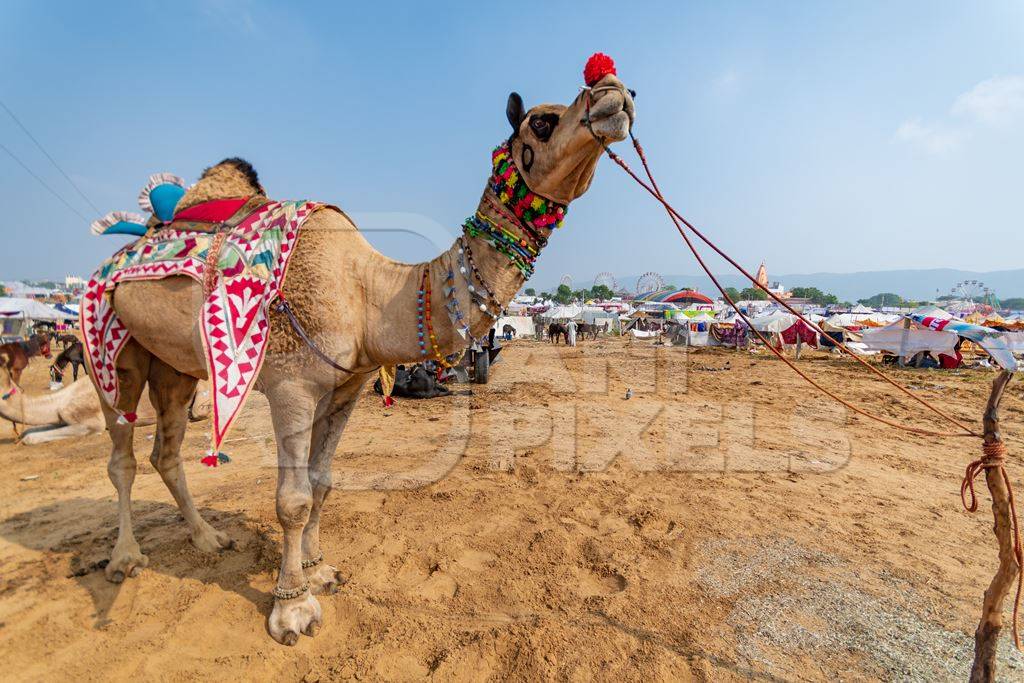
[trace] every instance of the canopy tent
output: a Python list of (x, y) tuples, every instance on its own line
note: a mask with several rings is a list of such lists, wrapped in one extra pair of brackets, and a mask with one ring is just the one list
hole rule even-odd
[(799, 319), (792, 314), (781, 312), (775, 312), (771, 314), (750, 318), (751, 327), (760, 332), (780, 333), (792, 326)]
[(575, 303), (570, 305), (564, 305), (556, 306), (550, 309), (543, 314), (544, 317), (554, 319), (570, 319), (579, 317), (583, 311), (583, 307)]
[(0, 334), (4, 337), (26, 337), (30, 335), (35, 324), (40, 322), (51, 323), (59, 323), (64, 321), (77, 319), (77, 314), (65, 313), (33, 299), (10, 297), (0, 297)]
[(939, 354), (954, 355), (954, 347), (957, 341), (957, 335), (950, 331), (935, 330), (913, 322), (906, 326), (903, 321), (898, 321), (883, 327), (863, 330), (861, 341), (866, 352), (881, 352), (890, 353), (905, 359), (909, 359), (918, 353), (926, 351), (936, 356)]
[(1011, 338), (1004, 332), (954, 319), (943, 318), (913, 314), (907, 319), (922, 327), (940, 333), (950, 333), (957, 337), (963, 337), (981, 346), (1001, 368), (1013, 371), (1018, 370), (1018, 364), (1013, 355), (1013, 344)]
[(857, 315), (870, 314), (874, 313), (874, 310), (863, 305), (859, 304), (850, 309), (850, 313)]

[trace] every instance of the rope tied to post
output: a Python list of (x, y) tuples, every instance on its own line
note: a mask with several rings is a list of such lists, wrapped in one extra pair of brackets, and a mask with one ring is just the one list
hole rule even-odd
[[(985, 470), (998, 469), (1006, 488), (1013, 531), (1013, 552), (1017, 566), (1017, 587), (1014, 602), (1012, 627), (1014, 642), (1018, 650), (1022, 649), (1019, 631), (1019, 615), (1022, 593), (1024, 586), (1024, 548), (1022, 544), (1018, 518), (1012, 486), (1005, 468), (1008, 450), (1002, 441), (986, 441), (982, 447), (983, 453), (982, 457), (972, 462), (967, 466), (961, 488), (961, 499), (965, 509), (972, 513), (978, 510), (978, 501), (974, 486), (974, 479)], [(971, 497), (968, 504), (967, 494)]]

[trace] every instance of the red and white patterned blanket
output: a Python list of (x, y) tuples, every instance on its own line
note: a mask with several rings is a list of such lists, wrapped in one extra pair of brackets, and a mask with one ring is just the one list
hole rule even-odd
[[(202, 462), (216, 466), (220, 447), (230, 427), (243, 406), (262, 365), (266, 348), (269, 307), (279, 296), (301, 226), (310, 214), (326, 205), (304, 201), (269, 202), (255, 210), (228, 232), (196, 232), (176, 229), (174, 223), (126, 247), (105, 262), (93, 276), (85, 289), (80, 313), (87, 363), (104, 400), (116, 409), (119, 393), (116, 368), (117, 356), (132, 336), (111, 306), (111, 294), (119, 282), (160, 279), (174, 275), (187, 275), (202, 283), (207, 294), (201, 310), (201, 328), (211, 390), (213, 412), (211, 453)], [(120, 419), (133, 423), (135, 414), (122, 411)], [(207, 266), (215, 260), (214, 270)]]

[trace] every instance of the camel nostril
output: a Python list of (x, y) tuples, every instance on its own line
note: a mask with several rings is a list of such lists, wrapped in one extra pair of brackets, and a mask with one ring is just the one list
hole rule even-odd
[(628, 89), (629, 95), (630, 93), (631, 98), (636, 99), (637, 96), (637, 92), (633, 89)]

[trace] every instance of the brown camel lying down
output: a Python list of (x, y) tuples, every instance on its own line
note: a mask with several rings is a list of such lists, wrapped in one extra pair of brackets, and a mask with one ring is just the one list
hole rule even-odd
[[(106, 428), (98, 396), (88, 377), (84, 377), (55, 392), (36, 395), (28, 395), (12, 381), (9, 371), (0, 367), (0, 396), (7, 396), (0, 403), (0, 417), (29, 426), (20, 439), (20, 444), (35, 445), (67, 438), (102, 433)], [(209, 389), (205, 382), (200, 382), (198, 386), (189, 411), (190, 419), (194, 421), (208, 418), (210, 411)], [(139, 402), (137, 425), (150, 425), (156, 422), (155, 412), (146, 391)]]

